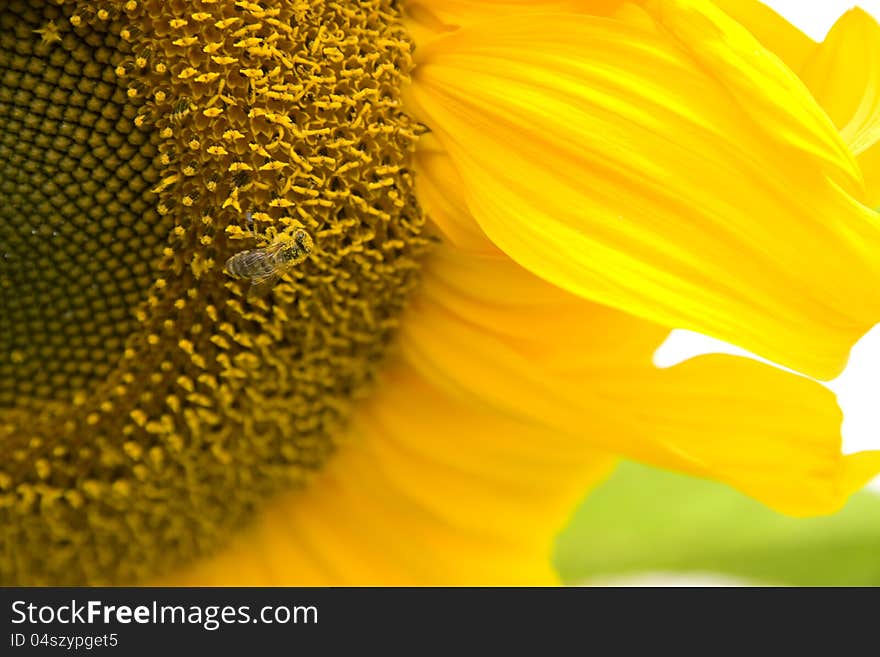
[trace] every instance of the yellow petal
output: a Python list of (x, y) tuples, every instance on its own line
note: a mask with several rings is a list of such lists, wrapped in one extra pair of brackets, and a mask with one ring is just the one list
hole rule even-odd
[[(632, 427), (628, 433), (632, 446), (631, 456), (654, 464), (726, 482), (787, 515), (805, 516), (834, 512), (842, 506), (846, 499), (880, 471), (880, 452), (872, 451), (846, 456), (841, 455), (840, 425), (842, 418), (832, 393), (814, 382), (750, 360), (726, 355), (703, 356), (640, 378), (639, 388), (646, 402), (629, 417)], [(608, 403), (623, 410), (631, 407), (631, 380), (609, 378), (604, 389)]]
[(880, 147), (875, 146), (863, 152), (858, 158), (859, 163), (862, 168), (865, 180), (867, 202), (878, 211), (880, 211)]
[(419, 202), (428, 217), (444, 236), (449, 244), (453, 245), (458, 249), (471, 252), (498, 253), (498, 249), (487, 238), (485, 234), (469, 213), (465, 200), (461, 195), (448, 191), (461, 189), (462, 181), (454, 164), (432, 134), (427, 134), (420, 139), (414, 161), (417, 173)]
[(482, 254), (468, 255), (441, 247), (427, 268), (423, 290), (402, 328), (401, 351), (426, 379), (462, 399), (476, 399), (499, 415), (549, 430), (543, 447), (549, 451), (567, 449), (565, 436), (600, 450), (728, 483), (774, 508), (794, 516), (832, 512), (880, 469), (880, 451), (841, 456), (840, 413), (832, 393), (817, 383), (755, 361), (729, 356), (705, 356), (665, 370), (654, 368), (649, 358), (666, 333), (662, 328), (576, 298), (538, 279), (503, 257)]
[(807, 61), (801, 72), (801, 77), (836, 125), (844, 134), (848, 144), (858, 153), (874, 141), (867, 143), (856, 138), (860, 131), (866, 129), (870, 132), (877, 131), (878, 97), (877, 87), (880, 80), (880, 27), (872, 17), (861, 9), (852, 9), (843, 15), (834, 25), (824, 41)]
[(447, 31), (459, 27), (492, 20), (512, 14), (543, 13), (558, 11), (581, 11), (595, 15), (606, 15), (612, 13), (624, 4), (624, 0), (407, 0), (406, 10), (410, 17), (437, 32)]
[(798, 72), (818, 44), (760, 0), (714, 0), (715, 4), (733, 19), (740, 23), (756, 37), (764, 47), (776, 54), (793, 72)]
[(422, 44), (444, 34), (454, 31), (460, 27), (494, 21), (512, 14), (521, 16), (531, 13), (543, 13), (561, 11), (585, 12), (595, 15), (611, 15), (630, 3), (623, 0), (408, 0), (405, 5), (405, 22), (408, 33), (418, 44)]
[(377, 394), (358, 411), (345, 445), (305, 491), (284, 495), (260, 513), (254, 525), (233, 539), (228, 549), (161, 582), (170, 585), (438, 585), (553, 584), (557, 581), (550, 562), (554, 537), (588, 488), (606, 476), (615, 460), (578, 441), (553, 441), (551, 432), (499, 415), (471, 400), (462, 400), (427, 383), (408, 366), (400, 362), (382, 377)]
[(799, 151), (801, 156), (812, 157), (827, 165), (829, 173), (844, 182), (861, 182), (861, 173), (828, 117), (817, 104), (796, 74), (767, 49), (762, 48), (753, 35), (706, 0), (647, 0), (646, 5), (662, 27), (675, 37), (697, 64), (704, 67), (719, 80), (747, 114), (765, 130), (768, 137), (775, 136)]
[[(570, 292), (666, 325), (693, 329), (743, 346), (770, 359), (827, 379), (841, 371), (850, 346), (880, 318), (880, 300), (869, 283), (880, 274), (880, 241), (874, 215), (827, 179), (831, 163), (842, 148), (833, 125), (821, 126), (823, 113), (785, 67), (728, 20), (735, 49), (689, 34), (698, 28), (715, 29), (702, 18), (691, 25), (672, 14), (663, 19), (697, 55), (685, 53), (666, 33), (640, 24), (573, 14), (516, 16), (462, 29), (422, 47), (409, 99), (454, 161), (463, 185), (446, 193), (459, 194), (491, 240), (521, 265)], [(842, 154), (837, 169), (840, 181), (851, 168)], [(755, 106), (746, 113), (751, 85)], [(741, 50), (750, 48), (759, 54), (747, 57)], [(769, 121), (769, 131), (756, 120)]]
[(880, 149), (875, 149), (878, 139), (879, 94), (877, 90), (880, 79), (880, 30), (875, 19), (858, 7), (848, 11), (836, 22), (822, 44), (817, 44), (763, 3), (756, 0), (716, 0), (715, 4), (744, 26), (801, 77), (819, 103), (841, 131), (841, 137), (855, 155), (865, 180), (867, 204), (874, 208), (880, 207)]
[(880, 171), (877, 166), (880, 135), (880, 26), (875, 19), (861, 9), (855, 8), (843, 15), (830, 30), (825, 40), (806, 61), (801, 70), (801, 77), (839, 129), (843, 139), (858, 159), (864, 173), (869, 203), (872, 207), (880, 206)]

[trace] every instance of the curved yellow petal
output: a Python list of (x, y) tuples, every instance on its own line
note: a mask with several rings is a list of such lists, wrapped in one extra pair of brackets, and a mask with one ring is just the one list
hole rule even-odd
[[(663, 17), (665, 28), (650, 29), (634, 22), (572, 14), (513, 17), (459, 30), (424, 46), (408, 101), (419, 112), (456, 165), (463, 185), (446, 193), (459, 195), (492, 241), (521, 265), (570, 292), (669, 326), (688, 328), (733, 342), (780, 363), (825, 379), (841, 371), (850, 346), (880, 318), (880, 299), (869, 283), (880, 275), (880, 238), (875, 215), (826, 177), (836, 153), (842, 149), (835, 128), (801, 87), (786, 68), (728, 20), (737, 49), (689, 33), (714, 27), (707, 19), (673, 21), (674, 13)], [(665, 33), (667, 26), (690, 44), (690, 55)], [(851, 167), (841, 154), (837, 178), (842, 181)], [(755, 107), (747, 111), (749, 85), (755, 86)], [(770, 131), (760, 126), (758, 120), (771, 122)], [(719, 59), (712, 76), (705, 70)], [(785, 114), (788, 99), (795, 109)]]
[(622, 5), (627, 4), (626, 0), (406, 0), (406, 13), (413, 19), (436, 32), (448, 31), (455, 28), (493, 20), (512, 14), (543, 13), (554, 11), (575, 11), (589, 13), (595, 15), (608, 15), (617, 11)]
[(867, 12), (856, 8), (847, 12), (833, 25), (826, 38), (806, 62), (801, 71), (801, 77), (839, 129), (848, 137), (847, 142), (855, 152), (861, 152), (868, 145), (855, 138), (860, 129), (870, 129), (876, 120), (878, 99), (877, 87), (880, 75), (880, 26)]
[(857, 6), (840, 17), (821, 44), (815, 42), (759, 0), (715, 0), (715, 4), (743, 25), (802, 79), (818, 102), (841, 131), (841, 137), (854, 154), (864, 176), (867, 204), (874, 208), (880, 208), (880, 149), (875, 149), (880, 131), (880, 92), (880, 28), (873, 17)]
[(827, 173), (843, 184), (861, 183), (861, 173), (826, 113), (819, 107), (797, 75), (770, 51), (762, 47), (752, 34), (706, 0), (648, 0), (645, 4), (663, 29), (673, 36), (698, 66), (704, 67), (738, 103), (740, 109), (763, 129), (765, 138), (781, 139), (786, 145), (795, 149), (799, 157), (815, 158), (817, 163), (825, 165)]
[(865, 178), (868, 203), (873, 207), (880, 207), (880, 170), (877, 166), (880, 136), (880, 26), (875, 19), (857, 7), (845, 13), (834, 25), (823, 42), (806, 61), (801, 70), (801, 77), (840, 130), (842, 138), (856, 156)]
[[(832, 393), (818, 384), (749, 359), (717, 354), (692, 359), (669, 369), (656, 371), (639, 379), (639, 388), (646, 401), (630, 415), (630, 438), (635, 447), (631, 456), (657, 465), (724, 481), (788, 515), (806, 516), (837, 511), (849, 497), (880, 471), (880, 451), (871, 451), (845, 456), (841, 454), (840, 428), (842, 417)], [(610, 379), (603, 389), (610, 404), (621, 410), (632, 409), (631, 381)]]
[(880, 451), (844, 457), (840, 451), (840, 413), (832, 393), (817, 383), (755, 361), (729, 356), (706, 356), (663, 370), (653, 367), (650, 356), (665, 336), (665, 329), (606, 308), (585, 302), (538, 279), (502, 256), (466, 254), (441, 247), (429, 263), (422, 291), (402, 327), (401, 351), (426, 379), (463, 400), (476, 400), (499, 415), (549, 430), (543, 447), (550, 453), (577, 439), (596, 449), (722, 481), (787, 514), (806, 515), (831, 512), (880, 469)]
[(427, 133), (419, 142), (414, 160), (418, 182), (418, 195), (420, 204), (425, 211), (428, 218), (440, 231), (448, 243), (463, 251), (499, 254), (499, 250), (488, 238), (469, 213), (466, 202), (460, 194), (450, 192), (450, 190), (460, 190), (463, 184), (455, 165), (433, 135)]
[(794, 72), (799, 72), (804, 63), (816, 47), (816, 42), (760, 0), (713, 0), (715, 4), (729, 16), (747, 28), (764, 46), (775, 54)]
[(864, 174), (865, 180), (867, 201), (880, 213), (880, 148), (876, 145), (859, 155), (858, 160)]
[(397, 363), (382, 378), (376, 395), (357, 412), (345, 444), (306, 490), (281, 497), (259, 514), (253, 526), (241, 532), (221, 554), (192, 566), (159, 583), (165, 585), (429, 585), (553, 584), (557, 581), (550, 562), (554, 538), (586, 490), (606, 476), (615, 460), (576, 440), (551, 440), (553, 433), (512, 418), (503, 417), (471, 400), (462, 400), (429, 384), (405, 363)]

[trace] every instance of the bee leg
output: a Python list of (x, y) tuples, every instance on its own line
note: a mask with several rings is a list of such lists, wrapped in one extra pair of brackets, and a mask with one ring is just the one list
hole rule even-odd
[(274, 272), (265, 276), (253, 279), (247, 293), (246, 297), (248, 301), (253, 301), (259, 298), (266, 296), (268, 292), (272, 289), (279, 278), (278, 272)]

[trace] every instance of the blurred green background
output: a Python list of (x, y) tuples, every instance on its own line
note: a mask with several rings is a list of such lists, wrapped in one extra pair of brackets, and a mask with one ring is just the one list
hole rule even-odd
[(645, 573), (710, 574), (741, 578), (752, 584), (822, 586), (880, 586), (880, 495), (866, 490), (855, 495), (844, 509), (831, 516), (808, 519), (794, 519), (779, 515), (727, 486), (624, 462), (610, 479), (587, 497), (558, 539), (554, 561), (565, 583), (580, 584)]

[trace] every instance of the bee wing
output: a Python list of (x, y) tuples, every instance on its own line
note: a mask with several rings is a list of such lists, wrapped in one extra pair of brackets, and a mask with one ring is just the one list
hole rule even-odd
[(281, 241), (276, 241), (260, 249), (267, 259), (274, 260), (278, 253), (286, 246), (285, 242)]
[(227, 259), (224, 269), (231, 276), (235, 278), (249, 278), (248, 273), (256, 264), (262, 260), (262, 252), (258, 249), (251, 249), (236, 253)]
[(247, 299), (250, 300), (256, 299), (266, 295), (274, 286), (279, 278), (280, 273), (276, 271), (268, 275), (252, 279), (250, 287), (247, 294)]

